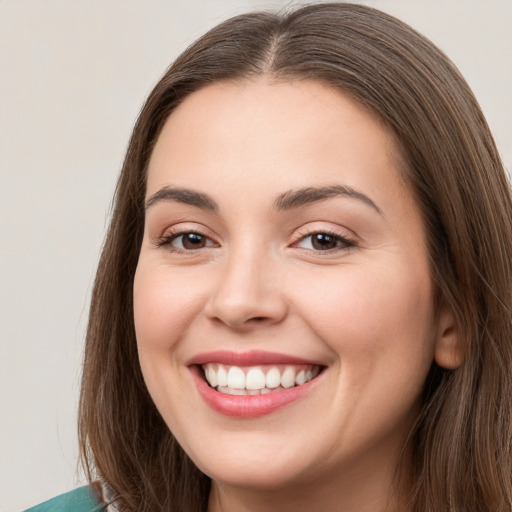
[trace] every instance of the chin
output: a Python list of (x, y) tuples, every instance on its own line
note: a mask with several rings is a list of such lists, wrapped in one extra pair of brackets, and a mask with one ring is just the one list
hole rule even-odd
[(217, 450), (207, 450), (200, 454), (192, 454), (192, 459), (199, 469), (217, 483), (231, 487), (265, 491), (274, 491), (305, 484), (309, 481), (314, 480), (317, 472), (315, 469), (322, 465), (312, 453), (308, 458), (307, 450), (290, 444), (283, 447), (282, 439), (279, 445), (270, 442), (265, 446), (254, 441), (246, 447), (241, 443), (235, 441), (228, 450), (227, 445), (219, 444)]
[(209, 464), (203, 470), (213, 481), (226, 486), (257, 491), (275, 491), (294, 486), (302, 479), (299, 471), (292, 467), (285, 467), (279, 466), (269, 463), (263, 465), (259, 462), (255, 463), (246, 460), (240, 463), (236, 463), (221, 465), (218, 464), (214, 465)]

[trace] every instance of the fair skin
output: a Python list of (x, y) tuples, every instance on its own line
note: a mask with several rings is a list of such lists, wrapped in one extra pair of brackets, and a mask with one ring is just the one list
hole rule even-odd
[[(168, 119), (153, 151), (148, 172), (145, 230), (134, 286), (134, 311), (140, 363), (151, 396), (173, 434), (198, 467), (213, 479), (208, 512), (266, 512), (275, 511), (370, 512), (401, 510), (398, 500), (408, 487), (406, 477), (396, 483), (396, 468), (407, 435), (416, 415), (422, 386), (433, 359), (448, 366), (454, 341), (453, 316), (447, 311), (434, 311), (432, 286), (420, 212), (398, 171), (400, 158), (392, 136), (375, 118), (341, 92), (313, 81), (281, 82), (262, 79), (235, 84), (213, 84), (190, 95)], [(307, 384), (285, 389), (282, 383), (268, 395), (230, 396), (229, 385), (221, 392), (206, 384), (209, 363), (213, 372), (237, 366), (246, 376), (251, 369), (266, 374), (271, 368), (312, 371)], [(401, 462), (406, 469), (411, 454), (405, 453)]]

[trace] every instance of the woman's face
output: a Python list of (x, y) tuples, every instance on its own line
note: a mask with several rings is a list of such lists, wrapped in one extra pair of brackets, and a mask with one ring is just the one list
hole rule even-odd
[(197, 466), (217, 482), (236, 487), (267, 488), (310, 483), (333, 475), (362, 474), (371, 482), (374, 475), (391, 473), (417, 410), (418, 399), (441, 334), (435, 319), (432, 285), (419, 210), (398, 172), (399, 158), (392, 135), (376, 119), (341, 92), (312, 81), (272, 83), (263, 79), (242, 84), (213, 84), (190, 95), (167, 120), (150, 160), (147, 186), (145, 232), (134, 284), (134, 315), (141, 367), (151, 396), (169, 428)]

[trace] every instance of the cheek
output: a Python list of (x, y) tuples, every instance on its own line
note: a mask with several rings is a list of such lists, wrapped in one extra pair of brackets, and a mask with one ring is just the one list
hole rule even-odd
[(339, 280), (303, 279), (301, 284), (308, 287), (311, 299), (298, 304), (309, 327), (331, 350), (333, 378), (336, 384), (334, 393), (330, 398), (333, 409), (338, 418), (336, 422), (362, 442), (367, 442), (361, 437), (373, 432), (370, 437), (396, 431), (398, 427), (408, 428), (415, 414), (417, 403), (433, 358), (435, 334), (435, 328), (430, 280), (427, 272), (423, 273), (408, 272), (404, 266), (401, 272), (392, 273), (381, 268), (372, 269), (365, 267), (364, 273), (355, 267), (340, 268)]
[[(149, 392), (156, 406), (173, 432), (180, 434), (180, 424), (176, 422), (175, 417), (180, 416), (177, 412), (181, 411), (181, 418), (190, 412), (189, 400), (184, 400), (183, 383), (187, 381), (187, 372), (183, 365), (183, 360), (179, 353), (180, 341), (201, 308), (201, 299), (202, 295), (198, 294), (197, 281), (187, 276), (180, 277), (183, 273), (172, 272), (170, 268), (142, 255), (136, 271), (133, 290), (134, 318), (139, 360), (143, 376)], [(184, 403), (188, 413), (183, 411)]]
[(134, 321), (139, 351), (146, 349), (157, 350), (169, 350), (179, 341), (180, 333), (184, 332), (200, 308), (202, 303), (198, 279), (190, 279), (185, 275), (170, 272), (166, 266), (152, 265), (141, 259), (135, 275), (133, 295), (134, 299)]
[(342, 361), (357, 359), (369, 366), (372, 361), (381, 358), (387, 362), (393, 357), (396, 362), (430, 364), (433, 353), (433, 344), (435, 329), (431, 286), (428, 270), (399, 265), (394, 273), (392, 267), (380, 266), (359, 268), (347, 265), (338, 269), (327, 279), (317, 275), (310, 279), (304, 276), (300, 279), (302, 289), (307, 289), (309, 300), (304, 301), (299, 289), (295, 295), (303, 315), (316, 334), (340, 356)]

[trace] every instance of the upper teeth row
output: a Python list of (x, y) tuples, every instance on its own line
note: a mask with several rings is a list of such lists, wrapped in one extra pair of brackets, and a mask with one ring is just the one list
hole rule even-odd
[(211, 387), (228, 387), (234, 389), (241, 389), (256, 390), (265, 388), (272, 389), (282, 386), (284, 388), (289, 388), (295, 385), (301, 385), (311, 380), (319, 374), (320, 367), (316, 365), (282, 366), (284, 365), (263, 367), (262, 366), (248, 367), (229, 366), (215, 363), (209, 363), (202, 366), (206, 379)]

